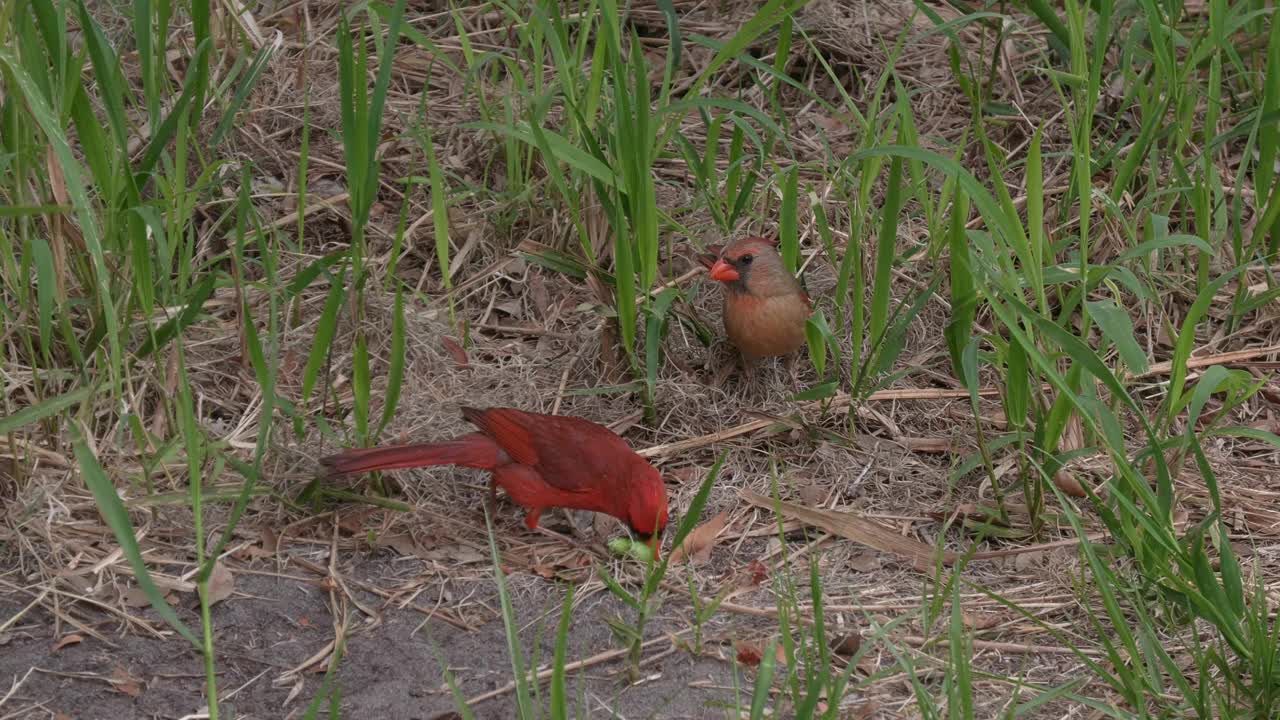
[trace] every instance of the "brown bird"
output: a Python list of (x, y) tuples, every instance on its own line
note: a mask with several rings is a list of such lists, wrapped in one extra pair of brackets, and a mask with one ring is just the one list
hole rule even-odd
[(490, 470), (490, 504), (494, 501), (497, 486), (501, 486), (514, 501), (528, 510), (524, 522), (529, 529), (537, 529), (540, 515), (546, 508), (559, 507), (601, 512), (619, 518), (657, 553), (661, 533), (668, 522), (667, 500), (664, 482), (659, 472), (608, 428), (578, 417), (531, 413), (509, 408), (462, 408), (462, 416), (481, 430), (448, 441), (350, 450), (320, 460), (334, 474), (341, 474), (448, 465)]
[(716, 244), (709, 247), (713, 252), (698, 255), (700, 262), (708, 268), (710, 277), (722, 283), (724, 300), (723, 321), (727, 336), (741, 353), (744, 367), (750, 375), (754, 374), (754, 362), (763, 357), (785, 356), (789, 368), (794, 361), (794, 353), (806, 344), (805, 326), (812, 309), (812, 301), (794, 275), (787, 270), (773, 242), (762, 237), (751, 236), (739, 239), (722, 248)]

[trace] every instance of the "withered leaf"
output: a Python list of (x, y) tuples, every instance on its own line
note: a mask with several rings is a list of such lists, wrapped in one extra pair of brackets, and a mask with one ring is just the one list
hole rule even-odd
[(751, 643), (738, 641), (733, 644), (736, 652), (737, 663), (754, 667), (759, 665), (763, 657), (763, 652), (758, 645)]
[(1056, 472), (1053, 479), (1056, 486), (1065, 493), (1074, 497), (1086, 497), (1087, 494), (1080, 482), (1072, 472), (1066, 469), (1062, 469)]
[(859, 572), (871, 572), (881, 568), (881, 558), (878, 553), (868, 552), (862, 552), (851, 557), (849, 561), (849, 566), (853, 569)]
[(860, 648), (862, 639), (860, 634), (856, 632), (848, 632), (835, 636), (831, 641), (830, 646), (832, 651), (838, 655), (848, 658), (856, 654)]
[(148, 606), (151, 602), (141, 587), (135, 585), (130, 587), (121, 593), (121, 601), (126, 607), (135, 608)]
[(208, 582), (208, 604), (212, 605), (225, 599), (233, 594), (235, 582), (234, 576), (228, 568), (221, 561), (215, 563)]
[(389, 547), (393, 549), (402, 556), (407, 557), (420, 557), (423, 552), (421, 548), (413, 536), (407, 533), (390, 533), (379, 536), (377, 540), (377, 545), (385, 547)]
[(904, 437), (901, 441), (908, 450), (919, 453), (942, 454), (946, 454), (952, 452), (952, 447), (951, 442), (948, 438), (938, 437)]
[(724, 528), (728, 518), (727, 512), (723, 511), (689, 533), (681, 546), (674, 549), (671, 554), (670, 564), (675, 564), (686, 559), (695, 564), (702, 564), (708, 562), (717, 537)]
[(123, 666), (116, 666), (108, 680), (114, 689), (122, 693), (135, 698), (141, 695), (142, 691), (141, 681), (137, 678), (133, 677)]
[(83, 641), (83, 636), (76, 634), (69, 634), (63, 636), (54, 644), (53, 651), (56, 652), (70, 645), (77, 644)]
[(447, 352), (448, 352), (459, 369), (464, 369), (469, 367), (469, 359), (466, 351), (459, 342), (452, 338), (447, 336), (442, 336), (441, 342)]

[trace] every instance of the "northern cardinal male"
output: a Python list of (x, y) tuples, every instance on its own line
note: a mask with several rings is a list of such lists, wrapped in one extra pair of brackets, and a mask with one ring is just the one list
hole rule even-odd
[(743, 237), (722, 248), (714, 244), (708, 248), (714, 252), (699, 255), (700, 262), (709, 269), (709, 276), (723, 284), (723, 320), (726, 333), (731, 341), (741, 352), (744, 366), (750, 374), (755, 359), (774, 356), (787, 356), (789, 366), (795, 357), (791, 355), (806, 343), (805, 325), (812, 310), (812, 302), (794, 275), (787, 270), (773, 242), (762, 237)]
[(509, 408), (477, 409), (463, 406), (462, 416), (481, 430), (448, 441), (351, 450), (320, 460), (335, 474), (450, 465), (490, 470), (490, 502), (494, 501), (497, 486), (501, 486), (514, 501), (528, 510), (524, 522), (529, 529), (537, 529), (540, 515), (546, 508), (560, 507), (601, 512), (617, 517), (652, 547), (656, 558), (661, 533), (668, 521), (665, 486), (660, 473), (634, 452), (621, 437), (604, 427), (581, 418), (531, 413)]

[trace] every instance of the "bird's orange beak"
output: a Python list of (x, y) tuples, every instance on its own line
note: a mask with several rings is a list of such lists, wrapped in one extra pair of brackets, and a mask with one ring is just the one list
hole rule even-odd
[(728, 282), (737, 281), (740, 277), (739, 272), (723, 259), (718, 259), (710, 269), (709, 276), (713, 279), (722, 282)]

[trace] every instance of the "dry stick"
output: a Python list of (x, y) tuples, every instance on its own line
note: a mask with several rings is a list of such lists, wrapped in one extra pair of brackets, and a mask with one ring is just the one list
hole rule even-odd
[(502, 334), (521, 335), (540, 337), (544, 336), (564, 341), (571, 341), (577, 338), (569, 334), (552, 331), (542, 328), (511, 326), (486, 323), (474, 325), (475, 328)]
[[(611, 661), (625, 655), (630, 652), (630, 648), (621, 648), (616, 650), (605, 651), (581, 660), (566, 664), (562, 669), (566, 673)], [(513, 681), (499, 688), (476, 696), (465, 701), (464, 706), (471, 707), (478, 703), (486, 701), (513, 691), (517, 686), (517, 682)], [(555, 668), (546, 668), (537, 673), (535, 680), (540, 681), (550, 678), (555, 671)], [(641, 644), (641, 648), (647, 648), (664, 641), (670, 641), (670, 637), (665, 636), (652, 639)]]
[[(1186, 363), (1186, 369), (1197, 369), (1203, 367), (1222, 364), (1229, 364), (1253, 359), (1261, 356), (1280, 352), (1280, 345), (1272, 345), (1262, 348), (1250, 349), (1189, 358)], [(1172, 361), (1164, 361), (1150, 366), (1147, 372), (1135, 376), (1135, 378), (1144, 378), (1156, 375), (1172, 373)]]
[[(643, 457), (660, 457), (696, 449), (761, 430), (778, 423), (773, 420), (761, 420), (752, 421), (706, 435), (675, 442), (653, 446), (637, 451)], [(960, 389), (902, 389), (878, 391), (866, 397), (864, 402), (878, 402), (912, 400), (962, 399), (969, 397), (969, 391)], [(1268, 347), (1217, 354), (1188, 360), (1186, 367), (1190, 369), (1244, 361), (1268, 354), (1280, 352), (1280, 345), (1273, 345)], [(842, 393), (830, 399), (815, 401), (801, 405), (801, 411), (821, 407), (825, 401), (827, 407), (834, 409), (848, 405), (852, 401), (849, 395)], [(1147, 372), (1134, 377), (1141, 378), (1170, 373), (1172, 369), (1171, 361), (1152, 364)], [(1000, 389), (984, 389), (977, 392), (980, 397), (999, 396)]]
[[(690, 439), (648, 447), (637, 452), (644, 457), (660, 457), (700, 448), (743, 435), (752, 433), (779, 423), (771, 419), (758, 419), (723, 430)], [(878, 391), (866, 397), (867, 402), (880, 402), (906, 400), (954, 399), (968, 398), (970, 393), (966, 390), (934, 389), (904, 389)], [(806, 410), (821, 407), (825, 403), (828, 408), (835, 409), (848, 405), (851, 401), (851, 396), (842, 393), (825, 401), (819, 400), (801, 405), (800, 410)], [(999, 395), (1000, 389), (987, 389), (979, 391), (979, 396), (986, 397)]]
[[(969, 641), (975, 649), (993, 650), (998, 652), (1028, 654), (1067, 654), (1074, 655), (1078, 653), (1095, 657), (1101, 657), (1102, 653), (1096, 650), (1088, 649), (1074, 649), (1066, 647), (1016, 643), (971, 639)], [(910, 645), (921, 646), (931, 644), (939, 646), (949, 646), (949, 640), (943, 639), (930, 640), (919, 636), (907, 636), (900, 639)]]
[[(950, 565), (965, 557), (965, 553), (943, 550), (899, 534), (890, 528), (867, 519), (856, 513), (844, 511), (819, 510), (783, 501), (775, 501), (764, 495), (744, 490), (739, 494), (752, 504), (765, 509), (776, 509), (782, 515), (884, 552), (911, 559), (918, 568), (929, 568), (939, 556), (944, 564)], [(1014, 556), (1075, 543), (1074, 539), (998, 551), (976, 552), (968, 556), (971, 560), (987, 560)], [(1105, 533), (1096, 533), (1085, 536), (1092, 542), (1105, 537)]]

